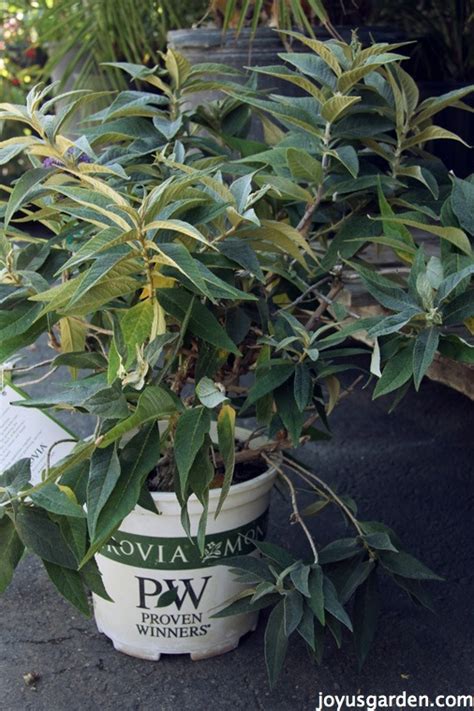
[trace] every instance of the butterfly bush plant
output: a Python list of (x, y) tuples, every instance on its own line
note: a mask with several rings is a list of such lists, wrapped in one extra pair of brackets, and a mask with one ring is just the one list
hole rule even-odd
[[(327, 632), (341, 645), (343, 627), (353, 632), (359, 663), (363, 663), (375, 631), (378, 607), (377, 580), (387, 575), (417, 602), (431, 606), (424, 583), (439, 577), (408, 553), (391, 528), (359, 518), (355, 503), (297, 461), (296, 446), (330, 437), (328, 417), (340, 398), (368, 379), (375, 380), (374, 398), (391, 393), (397, 402), (412, 384), (418, 389), (435, 356), (472, 364), (473, 292), (471, 287), (474, 181), (457, 179), (426, 150), (433, 139), (462, 140), (433, 123), (438, 112), (448, 105), (460, 108), (472, 87), (421, 102), (416, 84), (403, 69), (399, 45), (322, 42), (300, 36), (306, 51), (281, 55), (287, 65), (258, 70), (295, 84), (300, 95), (292, 98), (258, 93), (256, 82), (220, 65), (191, 65), (180, 55), (169, 50), (158, 68), (116, 63), (140, 86), (112, 97), (106, 108), (94, 113), (79, 139), (67, 137), (63, 125), (90, 94), (73, 91), (55, 112), (54, 87), (32, 89), (25, 105), (2, 104), (0, 118), (18, 126), (18, 135), (0, 144), (0, 160), (5, 163), (23, 152), (32, 165), (6, 193), (2, 204), (0, 350), (6, 376), (21, 384), (28, 375), (17, 355), (43, 335), (52, 349), (43, 378), (55, 373), (46, 394), (17, 404), (52, 411), (67, 410), (95, 418), (94, 435), (77, 442), (71, 454), (44, 471), (40, 484), (30, 484), (29, 460), (22, 459), (0, 476), (0, 590), (7, 586), (25, 548), (39, 556), (55, 586), (84, 613), (89, 611), (86, 589), (107, 596), (94, 557), (137, 503), (154, 511), (149, 490), (174, 490), (181, 505), (183, 526), (189, 535), (187, 501), (194, 494), (204, 507), (195, 544), (204, 551), (209, 489), (220, 486), (219, 511), (238, 470), (274, 465), (309, 546), (305, 560), (271, 543), (257, 543), (261, 556), (225, 561), (248, 589), (218, 616), (271, 607), (265, 634), (265, 653), (270, 682), (275, 684), (291, 636), (301, 636), (319, 662)], [(308, 519), (330, 506), (340, 511), (348, 524), (347, 536), (322, 547), (310, 531)], [(361, 285), (377, 308), (362, 318), (352, 303), (352, 293)], [(223, 92), (220, 100), (193, 109), (188, 99), (193, 92), (217, 88)], [(235, 422), (243, 415), (253, 423), (245, 441), (235, 440)], [(260, 115), (264, 139), (248, 138), (251, 114)], [(378, 266), (374, 256), (381, 249), (390, 252), (392, 268)], [(301, 507), (300, 488), (312, 492), (312, 502)]]

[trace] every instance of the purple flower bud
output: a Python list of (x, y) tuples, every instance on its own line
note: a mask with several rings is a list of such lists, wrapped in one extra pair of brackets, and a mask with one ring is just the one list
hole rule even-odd
[(48, 157), (44, 159), (43, 159), (42, 163), (44, 167), (50, 168), (51, 167), (62, 167), (63, 163), (57, 159), (52, 157)]
[(87, 154), (83, 153), (78, 159), (78, 163), (90, 163), (94, 162), (92, 160)]

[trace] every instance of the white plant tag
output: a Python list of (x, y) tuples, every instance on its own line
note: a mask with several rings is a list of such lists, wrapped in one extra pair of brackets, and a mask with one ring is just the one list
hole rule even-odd
[[(26, 399), (25, 394), (10, 385), (5, 385), (0, 392), (0, 472), (6, 470), (19, 459), (28, 457), (31, 461), (32, 485), (41, 482), (41, 473), (46, 466), (48, 452), (52, 444), (61, 440), (75, 437), (63, 426), (39, 409), (14, 406), (10, 402)], [(75, 443), (71, 441), (59, 444), (51, 450), (50, 465), (54, 464), (66, 456), (74, 448)]]

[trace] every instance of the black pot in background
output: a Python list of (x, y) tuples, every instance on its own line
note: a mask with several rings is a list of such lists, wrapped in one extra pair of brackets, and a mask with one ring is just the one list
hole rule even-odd
[[(184, 55), (193, 64), (208, 62), (226, 64), (243, 71), (249, 66), (262, 67), (272, 65), (284, 64), (277, 54), (287, 51), (276, 31), (266, 27), (260, 27), (253, 37), (250, 28), (244, 28), (238, 36), (230, 31), (224, 34), (219, 28), (199, 28), (170, 31), (167, 36), (169, 46)], [(401, 42), (406, 40), (406, 34), (381, 27), (363, 27), (358, 30), (359, 39), (366, 45), (374, 41), (381, 42)], [(300, 95), (301, 91), (295, 85), (264, 75), (259, 75), (259, 87), (288, 95)], [(197, 93), (193, 105), (214, 99), (219, 95), (214, 92), (204, 92), (200, 95)], [(349, 27), (337, 27), (338, 32), (347, 41), (351, 41), (352, 31)], [(318, 39), (325, 40), (332, 38), (324, 28), (316, 28), (315, 33)], [(295, 51), (309, 51), (301, 43), (295, 42), (291, 48)]]

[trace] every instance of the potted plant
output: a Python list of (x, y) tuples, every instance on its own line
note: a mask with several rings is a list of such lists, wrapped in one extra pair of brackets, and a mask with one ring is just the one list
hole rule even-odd
[[(329, 436), (327, 417), (342, 395), (357, 386), (365, 359), (376, 382), (375, 397), (394, 392), (398, 401), (413, 380), (417, 389), (437, 352), (472, 363), (472, 349), (465, 337), (473, 311), (470, 199), (471, 182), (452, 180), (440, 164), (431, 164), (423, 146), (429, 138), (455, 138), (432, 125), (431, 118), (453, 95), (419, 104), (416, 85), (400, 66), (401, 57), (385, 45), (327, 44), (300, 36), (311, 52), (289, 56), (288, 80), (299, 81), (307, 95), (299, 99), (263, 98), (253, 91), (241, 95), (249, 105), (269, 115), (274, 144), (262, 147), (221, 131), (220, 103), (197, 112), (188, 108), (188, 94), (205, 89), (208, 66), (193, 66), (169, 49), (163, 70), (121, 64), (123, 70), (163, 93), (123, 92), (92, 120), (94, 127), (75, 142), (61, 135), (61, 124), (83, 99), (73, 95), (68, 111), (53, 115), (47, 89), (32, 89), (25, 106), (1, 104), (1, 118), (30, 126), (32, 135), (11, 140), (2, 151), (25, 150), (33, 166), (17, 181), (3, 207), (1, 357), (5, 362), (44, 333), (54, 351), (43, 380), (58, 370), (72, 379), (49, 387), (42, 397), (15, 399), (24, 412), (64, 409), (95, 418), (93, 435), (73, 442), (73, 450), (56, 462), (52, 446), (38, 480), (30, 481), (30, 459), (15, 460), (0, 476), (0, 588), (7, 586), (26, 547), (43, 560), (47, 573), (60, 592), (85, 614), (89, 610), (86, 589), (92, 590), (98, 625), (122, 651), (155, 660), (162, 653), (190, 652), (195, 659), (231, 649), (255, 623), (257, 610), (273, 606), (266, 630), (266, 660), (271, 684), (275, 683), (291, 634), (298, 632), (319, 660), (326, 631), (340, 644), (343, 626), (354, 631), (359, 661), (363, 663), (375, 631), (378, 577), (384, 573), (418, 602), (429, 604), (423, 582), (439, 577), (405, 551), (396, 534), (384, 525), (359, 519), (354, 503), (296, 460), (292, 447)], [(309, 542), (306, 561), (263, 540), (269, 492), (276, 475), (290, 498), (294, 517)], [(334, 505), (350, 524), (353, 534), (322, 547), (314, 539), (306, 518)], [(353, 280), (360, 278), (383, 311), (360, 320), (348, 301)], [(387, 277), (371, 264), (366, 245), (387, 246), (403, 264)], [(442, 246), (428, 261), (420, 241), (420, 229), (433, 234)], [(35, 218), (45, 231), (34, 237), (22, 230), (22, 221)], [(301, 509), (295, 474), (314, 499)], [(22, 361), (6, 368), (13, 383), (22, 384)], [(238, 432), (236, 421), (242, 414), (255, 418), (246, 433)], [(357, 379), (341, 385), (340, 374), (356, 369)], [(231, 95), (238, 91), (228, 78), (219, 85)], [(349, 340), (362, 331), (371, 347)], [(353, 623), (345, 607), (353, 604)]]

